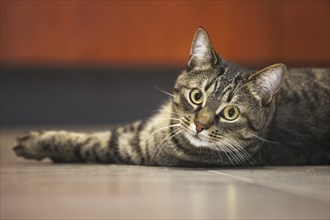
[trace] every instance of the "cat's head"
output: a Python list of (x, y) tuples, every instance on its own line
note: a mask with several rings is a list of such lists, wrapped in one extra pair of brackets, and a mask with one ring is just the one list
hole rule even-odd
[(230, 148), (244, 148), (257, 141), (261, 141), (267, 131), (275, 109), (274, 98), (283, 81), (286, 70), (285, 64), (276, 64), (255, 72), (250, 71), (225, 61), (216, 53), (206, 32), (203, 28), (199, 28), (194, 37), (187, 67), (179, 76), (176, 82), (173, 95), (173, 105), (174, 113), (173, 117), (179, 118), (184, 131), (183, 133), (185, 137), (193, 146), (213, 148), (216, 147), (224, 151)]

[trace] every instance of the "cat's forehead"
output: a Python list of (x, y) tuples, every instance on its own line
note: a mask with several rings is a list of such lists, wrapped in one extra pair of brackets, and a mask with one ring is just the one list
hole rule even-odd
[(200, 88), (206, 91), (213, 91), (218, 90), (225, 87), (230, 84), (235, 84), (241, 81), (244, 75), (244, 72), (242, 72), (237, 69), (233, 69), (228, 67), (218, 66), (218, 68), (193, 71), (184, 71), (179, 77), (177, 83), (182, 86), (190, 88)]

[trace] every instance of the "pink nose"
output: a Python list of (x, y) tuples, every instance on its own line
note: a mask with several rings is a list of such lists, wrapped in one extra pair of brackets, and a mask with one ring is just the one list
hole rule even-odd
[(198, 122), (195, 122), (196, 128), (196, 132), (199, 133), (206, 129), (206, 126), (205, 125)]

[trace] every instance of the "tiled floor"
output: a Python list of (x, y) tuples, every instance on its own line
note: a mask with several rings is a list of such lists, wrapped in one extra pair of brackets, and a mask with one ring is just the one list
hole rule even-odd
[(53, 164), (47, 161), (41, 163), (16, 158), (10, 149), (10, 145), (14, 138), (23, 129), (1, 129), (1, 219), (135, 219), (170, 219), (188, 219), (192, 218), (199, 219), (329, 219), (329, 186), (330, 166), (290, 167), (269, 167), (242, 169), (192, 169), (157, 167), (128, 166), (118, 165), (87, 165)]

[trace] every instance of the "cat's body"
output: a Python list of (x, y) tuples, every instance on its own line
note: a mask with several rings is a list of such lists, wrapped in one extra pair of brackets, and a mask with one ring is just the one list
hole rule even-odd
[(330, 73), (329, 68), (320, 69), (318, 68), (298, 68), (296, 69), (289, 69), (286, 75), (286, 78), (276, 98), (276, 108), (269, 138), (274, 141), (278, 142), (277, 146), (272, 145), (265, 147), (266, 150), (262, 157), (265, 163), (278, 165), (285, 164), (330, 164)]
[(187, 166), (191, 167), (212, 166), (291, 165), (314, 164), (330, 164), (329, 137), (330, 107), (329, 109), (330, 80), (329, 69), (294, 69), (286, 71), (285, 65), (280, 64), (274, 65), (257, 72), (254, 72), (227, 62), (216, 55), (206, 33), (203, 29), (199, 29), (195, 36), (187, 68), (179, 76), (175, 85), (173, 94), (154, 116), (149, 119), (113, 129), (106, 132), (87, 134), (62, 131), (51, 131), (29, 132), (18, 138), (14, 149), (17, 155), (30, 159), (38, 159), (49, 158), (56, 162), (84, 162), (121, 163), (143, 165), (176, 166)]

